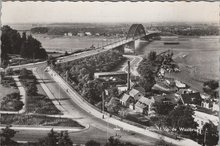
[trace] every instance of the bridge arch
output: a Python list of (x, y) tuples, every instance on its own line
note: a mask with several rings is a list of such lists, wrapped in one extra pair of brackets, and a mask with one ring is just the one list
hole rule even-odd
[(137, 37), (144, 35), (142, 36), (146, 35), (146, 33), (143, 25), (141, 24), (133, 24), (129, 29), (129, 31), (128, 31), (126, 39), (133, 38), (134, 40), (136, 36)]

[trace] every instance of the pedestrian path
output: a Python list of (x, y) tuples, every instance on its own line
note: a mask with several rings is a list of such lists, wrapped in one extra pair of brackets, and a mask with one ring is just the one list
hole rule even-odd
[[(80, 131), (85, 130), (85, 128), (79, 127), (62, 127), (54, 126), (56, 127), (52, 126), (54, 127), (50, 126), (41, 126), (43, 127), (39, 126), (32, 126), (28, 127), (30, 126), (24, 126), (14, 125), (10, 127), (10, 129), (19, 130), (30, 130), (30, 131), (34, 130), (37, 131), (35, 130), (44, 131), (50, 131), (52, 129), (55, 131), (61, 131), (76, 132), (82, 132)], [(1, 125), (0, 128), (1, 129), (5, 128), (6, 127)], [(88, 128), (90, 127), (85, 127)]]

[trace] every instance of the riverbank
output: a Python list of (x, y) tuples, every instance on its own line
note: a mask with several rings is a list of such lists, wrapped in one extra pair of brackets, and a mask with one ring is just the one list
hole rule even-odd
[[(178, 36), (174, 37), (170, 37), (168, 36), (166, 37), (161, 37), (161, 40), (156, 40), (147, 45), (140, 49), (138, 49), (142, 51), (138, 54), (147, 56), (149, 52), (153, 51), (157, 52), (157, 54), (164, 51), (169, 50), (173, 51), (174, 55), (173, 54), (173, 59), (180, 67), (180, 72), (178, 73), (172, 73), (166, 74), (166, 77), (171, 77), (181, 81), (189, 85), (196, 90), (197, 90), (201, 92), (203, 87), (203, 82), (207, 81), (208, 80), (218, 80), (219, 78), (219, 57), (220, 53), (219, 46), (220, 48), (219, 36), (206, 36), (195, 38), (189, 37), (179, 38)], [(164, 42), (169, 41), (178, 41), (179, 43), (180, 44), (172, 45), (164, 45)]]

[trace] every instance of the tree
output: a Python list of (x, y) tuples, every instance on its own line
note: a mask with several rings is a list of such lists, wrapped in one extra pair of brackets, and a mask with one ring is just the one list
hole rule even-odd
[(119, 140), (120, 139), (114, 138), (112, 135), (108, 140), (108, 142), (104, 145), (107, 146), (137, 146), (129, 142), (124, 143)]
[(39, 141), (39, 145), (42, 146), (57, 146), (58, 138), (58, 133), (56, 132), (52, 129), (51, 130), (48, 134), (47, 137), (44, 138)]
[(5, 128), (1, 129), (2, 131), (0, 135), (1, 137), (1, 146), (16, 146), (19, 144), (11, 139), (14, 137), (16, 133), (16, 131), (12, 129), (10, 129), (10, 126), (6, 126)]
[(157, 57), (156, 52), (155, 51), (151, 51), (148, 55), (149, 62), (150, 61), (155, 61)]
[(27, 58), (31, 58), (35, 57), (36, 58), (45, 59), (47, 56), (46, 50), (41, 47), (41, 43), (37, 40), (32, 37), (30, 34), (28, 37), (24, 31), (21, 36), (18, 31), (13, 29), (6, 25), (1, 28), (2, 32), (1, 43), (2, 41), (1, 48), (2, 51), (1, 58), (4, 60), (8, 53), (9, 54), (20, 54), (21, 56), (22, 57)]
[(14, 101), (13, 105), (15, 110), (17, 111), (21, 110), (24, 105), (25, 104), (21, 101)]
[(40, 140), (39, 139), (38, 145), (43, 146), (72, 146), (73, 144), (73, 143), (70, 138), (67, 131), (62, 131), (59, 133), (55, 132), (52, 128), (51, 130), (48, 134), (47, 136)]
[(203, 128), (202, 129), (202, 134), (204, 138), (204, 142), (203, 140), (204, 144), (206, 144), (208, 146), (213, 146), (218, 144), (218, 140), (219, 138), (218, 133), (217, 126), (216, 126), (212, 123), (211, 122), (209, 123), (204, 124)]
[(68, 56), (69, 54), (66, 50), (64, 56)]
[(22, 68), (20, 72), (20, 77), (22, 78), (27, 77), (29, 73), (28, 74), (28, 70), (26, 68)]
[(177, 129), (178, 132), (180, 129), (181, 128), (188, 128), (197, 129), (195, 128), (199, 125), (194, 121), (193, 114), (194, 116), (194, 112), (193, 110), (190, 106), (180, 105), (170, 112), (167, 118), (167, 122), (168, 126), (172, 127), (173, 128)]
[(36, 84), (32, 83), (30, 83), (27, 87), (27, 94), (30, 95), (36, 95), (38, 91), (37, 86), (36, 88)]
[(73, 144), (73, 143), (70, 138), (67, 131), (61, 131), (58, 136), (58, 140), (57, 145), (60, 146), (72, 146)]
[(86, 146), (101, 146), (101, 144), (93, 140), (88, 141), (85, 145)]
[(160, 138), (160, 140), (158, 141), (156, 141), (155, 146), (176, 146), (174, 144), (166, 142), (164, 139)]
[(101, 95), (103, 91), (102, 89), (102, 85), (100, 81), (96, 79), (96, 80), (89, 81), (89, 82), (83, 85), (82, 94), (84, 96), (88, 99), (93, 103), (97, 103), (101, 101), (102, 100), (102, 96)]
[(146, 90), (144, 91), (147, 92), (151, 91), (152, 88), (156, 82), (154, 78), (155, 77), (144, 78), (146, 77), (141, 77), (139, 81), (139, 85)]
[(119, 96), (119, 92), (117, 87), (113, 86), (114, 87), (110, 87), (108, 90), (110, 98), (111, 97), (118, 97)]
[(153, 105), (155, 112), (161, 115), (166, 115), (170, 113), (168, 112), (170, 112), (174, 109), (175, 105), (172, 103), (168, 101), (168, 102), (165, 100), (160, 101), (162, 102), (155, 102)]

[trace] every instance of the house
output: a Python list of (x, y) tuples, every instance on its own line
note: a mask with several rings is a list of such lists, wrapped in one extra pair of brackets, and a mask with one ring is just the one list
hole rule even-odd
[(193, 90), (189, 89), (179, 89), (176, 93), (180, 95), (184, 94), (195, 93)]
[(69, 33), (68, 31), (67, 36), (73, 36), (73, 35), (70, 31)]
[(117, 89), (118, 89), (119, 95), (123, 93), (124, 92), (126, 92), (128, 88), (126, 84), (122, 85), (116, 85)]
[(183, 104), (190, 105), (196, 105), (201, 106), (202, 100), (202, 99), (199, 92), (195, 92), (197, 93), (191, 93), (181, 94), (181, 99)]
[(141, 113), (149, 115), (148, 114), (148, 113), (150, 110), (152, 103), (151, 99), (149, 99), (143, 96), (141, 96), (141, 98), (136, 102), (135, 107), (135, 111)]
[(93, 34), (90, 32), (85, 32), (86, 37), (87, 36), (91, 36)]
[(84, 32), (78, 32), (77, 35), (78, 36), (82, 37), (86, 35), (85, 34)]
[(183, 83), (177, 80), (175, 80), (176, 87), (180, 89), (183, 88), (187, 88), (186, 84)]
[(203, 100), (201, 103), (201, 107), (208, 109), (212, 109), (210, 110), (215, 111), (219, 112), (219, 103), (218, 105), (219, 102), (218, 101), (208, 100)]
[(100, 34), (98, 33), (94, 34), (97, 36), (100, 36)]
[(129, 107), (132, 103), (133, 105), (134, 100), (133, 97), (132, 97), (126, 93), (124, 94), (123, 95), (120, 100), (121, 104), (127, 107)]
[(213, 104), (212, 111), (216, 111), (219, 112), (219, 102), (218, 101), (216, 102), (217, 101), (213, 102)]
[(177, 104), (179, 102), (180, 98), (177, 94), (167, 94), (165, 95), (153, 96), (151, 97), (152, 103), (159, 102), (165, 102), (163, 101), (174, 103), (172, 104)]
[(110, 83), (115, 84), (126, 84), (127, 82), (127, 73), (125, 72), (97, 72), (95, 73), (94, 74), (94, 78), (99, 78), (104, 80)]
[(135, 101), (138, 101), (141, 97), (142, 96), (144, 95), (139, 91), (135, 89), (131, 89), (129, 92), (129, 95), (134, 98)]
[(203, 107), (209, 109), (212, 107), (212, 102), (209, 100), (203, 100), (201, 103), (201, 107)]
[(200, 133), (201, 133), (202, 129), (205, 124), (205, 123), (209, 123), (210, 122), (214, 124), (216, 126), (220, 125), (219, 124), (219, 117), (214, 115), (212, 115), (208, 113), (198, 111), (194, 111), (194, 116), (193, 114), (194, 120), (194, 121), (198, 123), (197, 132)]
[(200, 95), (202, 99), (209, 99), (210, 97), (210, 95), (205, 93), (201, 93)]

